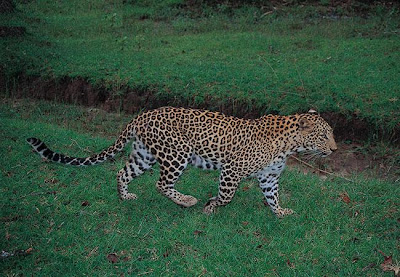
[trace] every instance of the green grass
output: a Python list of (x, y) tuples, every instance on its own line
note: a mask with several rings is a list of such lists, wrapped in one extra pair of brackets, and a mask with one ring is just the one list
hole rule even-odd
[(82, 77), (94, 84), (105, 87), (114, 95), (122, 95), (128, 87), (155, 92), (158, 98), (170, 105), (201, 106), (211, 109), (224, 109), (236, 114), (256, 111), (261, 114), (271, 112), (286, 114), (308, 111), (311, 107), (321, 112), (333, 112), (363, 119), (368, 122), (371, 130), (383, 132), (389, 137), (400, 124), (399, 102), (400, 96), (400, 62), (399, 13), (397, 9), (378, 10), (366, 19), (358, 16), (337, 18), (321, 16), (318, 9), (309, 6), (292, 8), (288, 14), (283, 8), (264, 16), (262, 10), (250, 7), (236, 10), (220, 5), (218, 13), (209, 8), (199, 16), (178, 9), (176, 4), (182, 1), (168, 1), (158, 5), (152, 5), (153, 1), (130, 2), (123, 4), (119, 1), (52, 1), (38, 0), (18, 5), (19, 13), (3, 16), (0, 21), (3, 25), (22, 25), (27, 27), (27, 36), (19, 38), (7, 38), (0, 41), (2, 52), (0, 62), (10, 80), (17, 73), (59, 79), (66, 76), (74, 78)]
[[(114, 161), (98, 166), (83, 168), (68, 167), (42, 161), (25, 142), (26, 137), (35, 136), (42, 138), (54, 149), (68, 154), (85, 155), (99, 151), (107, 146), (129, 118), (122, 114), (107, 114), (101, 111), (47, 102), (3, 99), (0, 108), (0, 151), (1, 189), (0, 208), (1, 232), (0, 249), (12, 253), (19, 250), (33, 249), (29, 254), (0, 259), (1, 276), (9, 276), (30, 274), (44, 276), (75, 276), (79, 275), (104, 276), (138, 275), (157, 276), (370, 276), (391, 276), (392, 272), (383, 274), (379, 266), (384, 260), (378, 249), (393, 257), (394, 261), (399, 261), (399, 185), (390, 182), (353, 176), (353, 183), (340, 179), (323, 180), (313, 175), (305, 175), (293, 169), (285, 171), (281, 183), (281, 201), (283, 206), (293, 208), (297, 214), (278, 220), (264, 205), (255, 179), (243, 182), (233, 202), (210, 217), (202, 214), (202, 205), (217, 191), (218, 173), (189, 168), (178, 182), (177, 188), (198, 198), (200, 203), (190, 209), (182, 209), (158, 193), (155, 188), (158, 172), (158, 166), (130, 184), (130, 191), (137, 193), (139, 197), (136, 201), (119, 201), (116, 190), (116, 172), (123, 166), (128, 154), (124, 153)], [(113, 252), (119, 257), (113, 265), (106, 257)], [(347, 204), (341, 200), (342, 193), (347, 193), (351, 201)]]

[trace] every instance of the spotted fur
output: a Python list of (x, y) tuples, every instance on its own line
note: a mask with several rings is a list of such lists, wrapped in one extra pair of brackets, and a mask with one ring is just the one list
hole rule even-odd
[(130, 122), (111, 146), (100, 153), (87, 158), (76, 158), (53, 152), (39, 139), (31, 138), (27, 141), (42, 157), (55, 162), (78, 166), (95, 165), (113, 157), (124, 148), (129, 141), (133, 140), (132, 152), (125, 166), (118, 172), (117, 179), (118, 194), (121, 199), (136, 199), (136, 194), (128, 192), (128, 183), (134, 178), (142, 174), (157, 162), (160, 164), (160, 177), (156, 185), (159, 191), (178, 205), (189, 207), (197, 204), (197, 199), (190, 195), (184, 195), (174, 188), (176, 182), (188, 164), (205, 169), (221, 170), (218, 195), (209, 200), (203, 209), (206, 214), (213, 213), (216, 207), (226, 205), (232, 200), (241, 180), (250, 176), (256, 177), (267, 202), (274, 213), (278, 216), (290, 215), (293, 210), (281, 208), (279, 204), (278, 184), (280, 175), (284, 169), (287, 157), (293, 153), (307, 151), (322, 156), (327, 156), (337, 149), (331, 126), (314, 111), (304, 114), (286, 116), (268, 115), (252, 120), (241, 119), (210, 111), (193, 109), (165, 107), (141, 113)]

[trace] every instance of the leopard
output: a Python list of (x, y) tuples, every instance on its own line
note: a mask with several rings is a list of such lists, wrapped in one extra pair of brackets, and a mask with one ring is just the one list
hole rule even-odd
[(279, 180), (289, 156), (298, 153), (307, 153), (325, 158), (337, 149), (332, 127), (314, 110), (304, 113), (288, 115), (277, 115), (269, 114), (253, 119), (247, 119), (227, 115), (217, 111), (168, 106), (141, 112), (128, 123), (111, 146), (96, 154), (81, 158), (69, 156), (52, 151), (38, 138), (30, 138), (26, 140), (40, 156), (46, 160), (73, 166), (86, 166), (95, 165), (111, 159), (132, 140), (132, 146), (126, 165), (117, 173), (117, 191), (120, 199), (125, 200), (137, 199), (137, 195), (128, 191), (128, 185), (132, 180), (151, 168), (154, 164), (158, 163), (160, 175), (155, 187), (160, 193), (182, 207), (192, 207), (199, 201), (194, 196), (181, 193), (174, 186), (189, 164), (200, 169), (220, 170), (219, 179), (218, 194), (207, 201), (203, 208), (203, 212), (208, 215), (213, 213), (221, 206), (225, 206), (231, 202), (242, 180), (249, 177), (255, 177), (264, 196), (266, 204), (278, 218), (293, 214), (293, 210), (281, 207), (279, 203)]

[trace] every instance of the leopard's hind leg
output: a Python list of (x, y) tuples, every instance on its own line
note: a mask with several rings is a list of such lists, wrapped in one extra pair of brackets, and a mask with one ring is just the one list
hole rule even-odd
[(209, 215), (215, 212), (215, 208), (219, 206), (225, 206), (231, 202), (235, 194), (239, 184), (243, 176), (238, 168), (233, 167), (229, 165), (225, 165), (222, 170), (220, 176), (220, 182), (219, 187), (218, 196), (211, 198), (205, 205), (203, 209), (204, 213)]
[(117, 179), (117, 188), (119, 196), (122, 200), (129, 199), (135, 199), (138, 197), (133, 193), (128, 193), (128, 185), (131, 180), (136, 177), (139, 176), (149, 169), (155, 164), (156, 160), (153, 156), (147, 149), (143, 143), (140, 140), (136, 139), (132, 146), (132, 151), (130, 155), (129, 159), (124, 167), (118, 172)]

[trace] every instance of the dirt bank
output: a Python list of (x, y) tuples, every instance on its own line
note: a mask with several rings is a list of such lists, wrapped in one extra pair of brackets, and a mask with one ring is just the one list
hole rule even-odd
[[(187, 106), (206, 109), (211, 107), (228, 114), (246, 118), (254, 118), (260, 116), (262, 112), (258, 110), (249, 110), (247, 105), (234, 104), (228, 102), (223, 104), (217, 105), (210, 100), (206, 101), (202, 104), (194, 106), (182, 99), (160, 99), (154, 91), (134, 90), (130, 88), (126, 88), (123, 95), (114, 95), (103, 87), (95, 87), (85, 80), (80, 78), (72, 79), (67, 77), (60, 80), (46, 79), (21, 75), (18, 78), (17, 84), (13, 84), (13, 94), (17, 97), (32, 97), (36, 99), (54, 100), (66, 103), (76, 104), (100, 108), (109, 112), (122, 111), (129, 113), (135, 113), (142, 109), (151, 109), (166, 105), (179, 106)], [(336, 136), (339, 141), (362, 141), (368, 139), (371, 135), (380, 130), (374, 130), (372, 126), (365, 121), (354, 116), (349, 117), (342, 114), (330, 113), (323, 113), (322, 116), (334, 127)], [(400, 130), (395, 130), (390, 138), (395, 144), (400, 145)], [(4, 78), (0, 78), (0, 87), (10, 87), (10, 84), (7, 85)]]

